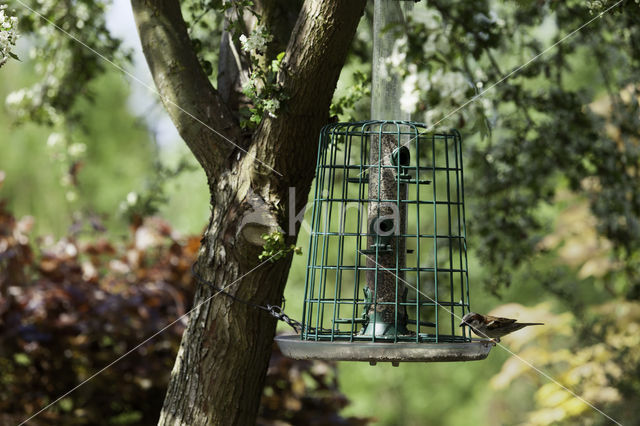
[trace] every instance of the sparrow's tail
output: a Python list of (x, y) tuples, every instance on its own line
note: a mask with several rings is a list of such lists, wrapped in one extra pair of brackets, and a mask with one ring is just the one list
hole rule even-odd
[(517, 323), (524, 326), (537, 325), (544, 325), (544, 323)]

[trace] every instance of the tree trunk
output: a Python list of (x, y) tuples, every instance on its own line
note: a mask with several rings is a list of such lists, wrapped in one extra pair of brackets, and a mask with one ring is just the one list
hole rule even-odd
[[(265, 312), (234, 301), (223, 294), (216, 294), (211, 289), (200, 286), (195, 298), (195, 310), (191, 313), (175, 365), (159, 423), (163, 425), (254, 424), (275, 329), (275, 320)], [(251, 203), (234, 201), (239, 182), (236, 178), (235, 182), (220, 182), (218, 195), (213, 206), (212, 219), (204, 238), (197, 269), (204, 278), (240, 298), (260, 304), (279, 304), (291, 259), (287, 257), (274, 263), (268, 262), (261, 266), (257, 261), (261, 249), (259, 245), (246, 244), (242, 247), (233, 247), (237, 240), (234, 231), (244, 215), (238, 211), (252, 213), (251, 209), (244, 209)], [(256, 224), (253, 237), (248, 236), (247, 240), (259, 235), (260, 224)]]
[[(259, 262), (263, 241), (260, 236), (275, 230), (289, 230), (288, 220), (304, 207), (314, 174), (319, 129), (328, 120), (328, 109), (336, 83), (366, 0), (333, 1), (309, 0), (304, 3), (288, 42), (278, 81), (287, 97), (276, 118), (266, 117), (250, 138), (243, 138), (232, 109), (212, 86), (200, 68), (176, 0), (132, 0), (135, 18), (147, 61), (166, 108), (183, 138), (205, 170), (211, 193), (211, 220), (203, 237), (197, 265), (198, 274), (216, 286), (240, 298), (259, 305), (280, 305), (291, 261), (291, 254), (275, 262)], [(194, 305), (172, 374), (159, 425), (249, 425), (255, 422), (275, 330), (275, 320), (266, 313), (201, 286), (196, 293)], [(296, 189), (295, 212), (286, 211), (290, 186)], [(286, 245), (295, 243), (296, 235), (287, 235)]]

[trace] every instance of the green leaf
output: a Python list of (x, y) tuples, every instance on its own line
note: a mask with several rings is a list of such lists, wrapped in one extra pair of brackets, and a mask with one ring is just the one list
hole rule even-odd
[(27, 354), (23, 353), (17, 353), (15, 354), (14, 355), (14, 360), (17, 364), (25, 366), (31, 364), (31, 361)]
[(73, 400), (70, 398), (65, 398), (59, 401), (59, 405), (61, 410), (67, 412), (71, 411), (73, 408)]

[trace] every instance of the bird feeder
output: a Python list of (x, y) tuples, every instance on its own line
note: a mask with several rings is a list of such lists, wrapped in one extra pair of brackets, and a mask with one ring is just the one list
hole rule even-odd
[(320, 135), (303, 307), (302, 329), (300, 335), (278, 336), (276, 340), (284, 354), (292, 358), (380, 362), (423, 361), (465, 361), (485, 359), (492, 346), (485, 341), (473, 340), (466, 327), (458, 327), (460, 320), (470, 309), (461, 137), (455, 130), (443, 133), (427, 132), (426, 125), (405, 121), (372, 121), (330, 124), (324, 127)]

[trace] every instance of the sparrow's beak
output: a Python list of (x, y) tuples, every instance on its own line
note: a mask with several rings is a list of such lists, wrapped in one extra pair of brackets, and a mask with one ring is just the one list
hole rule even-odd
[(466, 324), (463, 320), (459, 325), (459, 327), (465, 326)]

